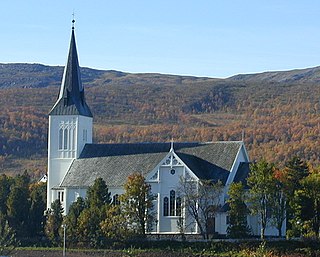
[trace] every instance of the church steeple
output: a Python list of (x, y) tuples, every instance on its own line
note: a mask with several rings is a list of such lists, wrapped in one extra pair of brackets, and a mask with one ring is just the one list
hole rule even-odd
[(54, 106), (48, 115), (81, 115), (89, 117), (93, 117), (90, 109), (86, 103), (84, 95), (84, 89), (82, 85), (76, 45), (74, 27), (75, 20), (72, 20), (72, 29), (70, 45), (67, 63), (65, 67), (62, 82), (58, 99)]

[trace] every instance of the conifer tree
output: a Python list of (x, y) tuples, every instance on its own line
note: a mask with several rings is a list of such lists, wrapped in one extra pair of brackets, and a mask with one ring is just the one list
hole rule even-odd
[(10, 254), (15, 248), (18, 244), (14, 231), (9, 225), (9, 223), (3, 214), (2, 215), (0, 211), (0, 256), (6, 256)]
[(47, 210), (46, 215), (46, 219), (45, 232), (47, 236), (53, 244), (57, 245), (60, 241), (59, 231), (61, 227), (63, 219), (62, 212), (63, 214), (63, 209), (62, 207), (59, 199), (58, 199), (51, 203), (51, 208)]
[(229, 224), (227, 229), (227, 233), (228, 237), (233, 238), (247, 238), (250, 234), (250, 229), (247, 223), (247, 216), (249, 212), (247, 207), (245, 203), (246, 197), (245, 189), (242, 183), (241, 182), (237, 183), (233, 183), (231, 184), (228, 192), (229, 198), (227, 202), (229, 205), (229, 209), (228, 213), (229, 217)]

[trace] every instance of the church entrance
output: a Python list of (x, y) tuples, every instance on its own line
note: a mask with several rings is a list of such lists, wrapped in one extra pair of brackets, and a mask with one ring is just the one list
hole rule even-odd
[(208, 234), (213, 235), (215, 232), (215, 218), (213, 214), (213, 213), (210, 212), (208, 216)]

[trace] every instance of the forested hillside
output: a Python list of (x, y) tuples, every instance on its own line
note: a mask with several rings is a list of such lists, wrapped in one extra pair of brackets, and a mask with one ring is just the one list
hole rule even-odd
[[(243, 130), (246, 145), (252, 160), (264, 157), (269, 161), (282, 163), (295, 155), (318, 165), (320, 148), (319, 140), (320, 130), (320, 67), (308, 69), (283, 72), (275, 72), (247, 75), (239, 75), (226, 79), (218, 79), (156, 74), (132, 74), (115, 71), (100, 71), (86, 68), (82, 68), (82, 77), (86, 92), (87, 101), (94, 115), (94, 142), (103, 142), (170, 141), (172, 137), (175, 141), (241, 140)], [(36, 64), (1, 64), (0, 69), (0, 171), (5, 172), (19, 172), (25, 169), (33, 170), (36, 174), (45, 172), (47, 139), (48, 112), (56, 100), (63, 71), (63, 67), (55, 67)]]

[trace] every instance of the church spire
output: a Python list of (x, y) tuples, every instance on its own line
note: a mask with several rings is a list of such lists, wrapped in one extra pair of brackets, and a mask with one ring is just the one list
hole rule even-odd
[(65, 67), (62, 82), (58, 99), (51, 111), (49, 115), (81, 115), (85, 116), (92, 117), (92, 114), (88, 106), (85, 101), (84, 93), (84, 89), (82, 85), (81, 78), (76, 45), (74, 27), (75, 20), (73, 18), (72, 23), (72, 28), (70, 45), (67, 63)]

